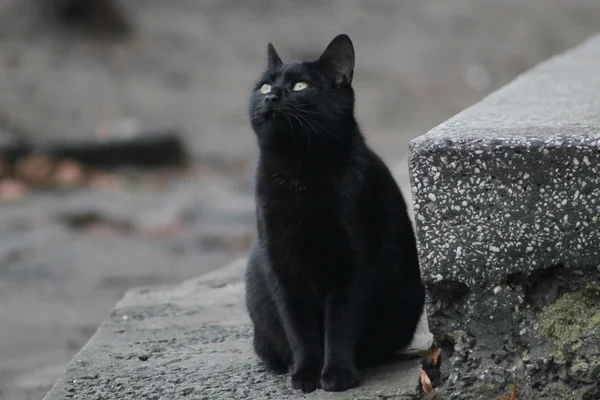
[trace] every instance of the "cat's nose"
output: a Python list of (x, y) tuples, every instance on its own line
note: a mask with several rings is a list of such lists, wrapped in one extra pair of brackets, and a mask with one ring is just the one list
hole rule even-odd
[(280, 100), (280, 96), (277, 94), (270, 94), (265, 97), (265, 102), (268, 104), (272, 105), (279, 102)]

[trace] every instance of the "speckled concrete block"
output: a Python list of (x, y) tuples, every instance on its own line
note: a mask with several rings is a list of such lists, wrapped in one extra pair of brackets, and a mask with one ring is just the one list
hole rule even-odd
[[(600, 398), (600, 176), (600, 35), (577, 48), (543, 63), (492, 95), (411, 143), (410, 168), (418, 242), (423, 275), (428, 291), (429, 326), (437, 341), (452, 357), (443, 366), (441, 394), (453, 398), (468, 399), (488, 395), (495, 396), (509, 389), (513, 379), (518, 379), (525, 398)], [(582, 311), (583, 315), (551, 313), (569, 308)], [(581, 367), (578, 371), (569, 370), (574, 362)]]

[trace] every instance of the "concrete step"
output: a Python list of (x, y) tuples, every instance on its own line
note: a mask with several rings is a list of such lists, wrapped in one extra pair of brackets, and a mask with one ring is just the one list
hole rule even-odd
[(508, 391), (514, 380), (519, 382), (519, 398), (552, 399), (600, 399), (600, 195), (600, 38), (599, 34), (578, 47), (541, 64), (498, 91), (428, 133), (412, 141), (410, 165), (422, 274), (427, 288), (429, 324), (437, 341), (454, 353), (443, 375), (446, 382), (438, 393), (455, 396), (463, 400), (500, 397)]
[[(267, 399), (410, 399), (418, 394), (420, 364), (418, 358), (400, 355), (396, 363), (363, 372), (363, 386), (353, 390), (336, 394), (317, 391), (305, 396), (291, 389), (288, 377), (274, 375), (266, 371), (254, 355), (251, 345), (251, 328), (244, 304), (244, 285), (243, 276), (246, 260), (240, 259), (218, 270), (174, 286), (132, 289), (116, 305), (108, 319), (104, 321), (96, 333), (72, 361), (65, 372), (43, 400), (83, 399), (87, 400), (134, 399), (226, 399), (230, 400)], [(406, 353), (421, 353), (428, 348), (431, 339), (424, 319), (414, 340)]]

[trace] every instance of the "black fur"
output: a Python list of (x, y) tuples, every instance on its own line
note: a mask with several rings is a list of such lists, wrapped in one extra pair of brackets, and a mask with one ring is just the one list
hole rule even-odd
[[(414, 235), (401, 192), (385, 164), (366, 144), (354, 117), (354, 93), (351, 86), (354, 66), (354, 49), (348, 35), (339, 35), (332, 41), (319, 60), (312, 62), (283, 63), (272, 45), (268, 46), (268, 67), (252, 93), (249, 115), (261, 150), (256, 176), (257, 236), (247, 268), (246, 279), (246, 302), (254, 327), (254, 349), (270, 370), (281, 373), (290, 372), (293, 387), (308, 393), (320, 387), (328, 391), (342, 391), (359, 385), (358, 368), (385, 359), (411, 342), (423, 308), (424, 290), (421, 281)], [(309, 85), (300, 91), (291, 90), (298, 81)], [(260, 90), (264, 83), (271, 85), (271, 93), (264, 94)]]

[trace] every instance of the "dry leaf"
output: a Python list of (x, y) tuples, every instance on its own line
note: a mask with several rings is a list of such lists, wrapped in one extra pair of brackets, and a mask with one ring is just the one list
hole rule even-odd
[(437, 367), (439, 364), (439, 358), (442, 352), (441, 348), (436, 348), (428, 355), (426, 360), (427, 366), (432, 367)]
[(0, 183), (0, 199), (5, 200), (11, 200), (18, 199), (23, 197), (25, 193), (25, 185), (20, 182), (12, 180), (6, 180), (1, 182)]
[(421, 368), (420, 375), (420, 380), (423, 392), (426, 394), (429, 394), (433, 392), (433, 388), (430, 380), (426, 372), (422, 369)]
[(518, 400), (517, 395), (517, 386), (516, 382), (514, 382), (512, 388), (512, 390), (511, 397), (507, 397), (505, 396), (500, 399), (501, 400)]
[(84, 178), (84, 173), (83, 169), (79, 164), (72, 161), (62, 161), (59, 165), (54, 175), (54, 180), (60, 185), (68, 186), (72, 186), (83, 183)]
[(423, 400), (431, 400), (435, 399), (436, 395), (437, 397), (437, 393), (436, 391), (432, 391), (432, 392), (426, 395)]
[(46, 186), (51, 183), (51, 178), (55, 168), (56, 162), (51, 158), (44, 155), (32, 155), (20, 160), (15, 167), (16, 177), (21, 180), (27, 183), (38, 186)]

